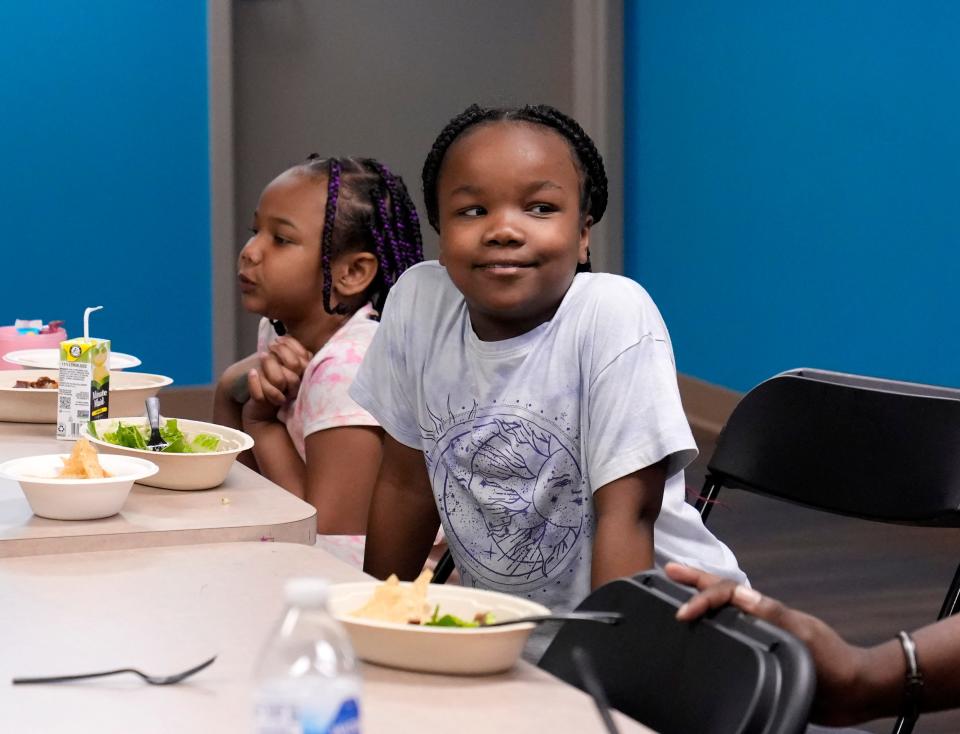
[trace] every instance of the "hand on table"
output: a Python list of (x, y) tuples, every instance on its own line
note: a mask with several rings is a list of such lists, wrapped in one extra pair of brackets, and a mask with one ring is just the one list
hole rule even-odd
[(679, 621), (693, 621), (713, 609), (729, 604), (779, 627), (789, 632), (806, 644), (812, 656), (817, 675), (817, 687), (810, 718), (818, 724), (844, 725), (864, 720), (857, 715), (859, 688), (868, 665), (866, 650), (848, 644), (830, 627), (820, 619), (790, 608), (775, 600), (747, 587), (703, 571), (671, 562), (665, 568), (667, 576), (680, 583), (695, 587), (700, 591), (679, 609), (676, 616)]

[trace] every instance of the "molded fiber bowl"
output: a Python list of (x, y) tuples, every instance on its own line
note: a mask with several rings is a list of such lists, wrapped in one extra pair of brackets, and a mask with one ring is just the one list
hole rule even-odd
[[(330, 587), (328, 604), (331, 612), (348, 632), (357, 656), (366, 661), (386, 666), (430, 673), (470, 675), (493, 674), (514, 667), (535, 624), (528, 623), (511, 626), (484, 628), (454, 628), (390, 623), (355, 617), (351, 613), (367, 602), (380, 582), (372, 581), (334, 585)], [(430, 585), (427, 599), (432, 606), (439, 605), (441, 615), (448, 613), (464, 619), (473, 619), (476, 614), (491, 612), (496, 622), (529, 615), (549, 614), (550, 610), (541, 604), (518, 597), (497, 592), (458, 586)]]
[[(0, 372), (0, 421), (27, 423), (57, 423), (58, 389), (14, 388), (17, 380), (35, 381), (42, 375), (58, 380), (58, 370), (19, 369)], [(132, 372), (112, 372), (110, 379), (109, 414), (114, 417), (143, 416), (145, 398), (157, 395), (160, 389), (173, 383), (172, 378), (160, 375)]]
[[(101, 454), (108, 453), (140, 458), (154, 462), (160, 469), (154, 476), (144, 479), (139, 483), (160, 488), (179, 490), (194, 490), (209, 489), (222, 484), (239, 453), (253, 447), (254, 441), (250, 436), (240, 431), (227, 427), (205, 422), (176, 418), (179, 427), (188, 437), (201, 433), (210, 433), (221, 437), (221, 449), (210, 453), (180, 454), (128, 448), (111, 444), (90, 434), (88, 425), (82, 426), (81, 433), (89, 438)], [(112, 418), (96, 421), (96, 429), (99, 435), (114, 431), (117, 423), (121, 421), (126, 425), (147, 426), (146, 417), (134, 418)], [(161, 425), (170, 417), (161, 417)]]
[(104, 469), (113, 476), (101, 479), (58, 478), (56, 474), (69, 454), (49, 454), (12, 459), (0, 465), (0, 475), (18, 481), (34, 514), (54, 520), (87, 520), (103, 518), (117, 514), (123, 506), (134, 483), (157, 473), (158, 467), (151, 461), (131, 457), (100, 455), (99, 460)]

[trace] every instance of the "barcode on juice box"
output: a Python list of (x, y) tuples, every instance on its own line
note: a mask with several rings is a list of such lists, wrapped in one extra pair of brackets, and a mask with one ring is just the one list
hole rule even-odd
[(59, 398), (59, 406), (60, 410), (69, 410), (71, 405), (70, 395), (61, 395)]

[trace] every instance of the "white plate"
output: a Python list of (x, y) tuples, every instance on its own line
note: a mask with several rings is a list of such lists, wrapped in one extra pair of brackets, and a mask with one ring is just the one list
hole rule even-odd
[[(20, 370), (0, 370), (0, 421), (27, 423), (57, 423), (57, 389), (16, 388), (12, 386), (19, 380), (34, 381), (42, 375), (58, 380), (58, 370), (41, 370), (24, 369)], [(115, 372), (110, 379), (109, 414), (114, 417), (131, 416), (142, 416), (144, 412), (144, 402), (147, 397), (155, 396), (161, 388), (172, 384), (173, 380), (169, 377), (136, 372)]]
[[(47, 348), (45, 349), (36, 349), (20, 350), (9, 352), (2, 357), (6, 362), (34, 369), (59, 369), (59, 350), (55, 348)], [(115, 371), (132, 368), (141, 365), (141, 360), (134, 356), (118, 352), (111, 352), (110, 356), (109, 369)]]
[[(182, 490), (196, 490), (213, 488), (222, 484), (239, 453), (253, 447), (253, 438), (241, 431), (211, 423), (177, 418), (178, 426), (189, 437), (203, 432), (221, 436), (221, 448), (215, 452), (190, 454), (156, 452), (113, 445), (90, 435), (86, 424), (81, 429), (82, 435), (86, 435), (101, 454), (107, 453), (147, 459), (159, 465), (159, 472), (154, 476), (143, 479), (141, 483), (160, 488)], [(125, 425), (145, 426), (147, 421), (144, 417), (134, 418), (112, 418), (96, 421), (98, 435), (114, 431), (118, 422), (122, 420)], [(164, 416), (160, 418), (162, 424), (172, 416)]]
[[(530, 623), (512, 626), (483, 628), (455, 628), (397, 624), (354, 617), (350, 614), (367, 602), (380, 582), (360, 582), (330, 586), (329, 605), (331, 612), (346, 628), (358, 657), (371, 663), (424, 672), (451, 674), (489, 674), (507, 670), (515, 664), (534, 625)], [(438, 585), (429, 586), (428, 601), (433, 605), (439, 605), (441, 615), (447, 613), (466, 619), (472, 619), (476, 613), (491, 612), (497, 622), (528, 615), (550, 614), (549, 609), (538, 603), (507, 594), (465, 587)]]
[(113, 476), (101, 479), (57, 478), (57, 472), (69, 454), (49, 454), (14, 459), (0, 464), (0, 475), (18, 481), (35, 515), (56, 520), (89, 520), (112, 516), (120, 511), (128, 496), (134, 482), (156, 474), (159, 468), (152, 462), (137, 458), (103, 455), (99, 457), (101, 466)]

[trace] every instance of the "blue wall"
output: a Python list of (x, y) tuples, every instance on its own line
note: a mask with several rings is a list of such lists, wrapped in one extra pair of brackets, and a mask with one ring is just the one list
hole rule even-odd
[(114, 350), (140, 356), (143, 370), (172, 376), (179, 385), (208, 383), (211, 378), (211, 287), (205, 3), (194, 0), (47, 0), (40, 2), (3, 3), (0, 7), (0, 98), (3, 102), (0, 117), (0, 223), (4, 274), (0, 302), (0, 324), (11, 324), (15, 318), (65, 319), (70, 336), (81, 334), (83, 307), (102, 304), (105, 309), (92, 317), (92, 335), (111, 338)]
[(680, 371), (741, 391), (781, 369), (812, 366), (947, 385), (960, 385), (960, 158), (960, 3), (852, 1), (802, 3), (786, 0), (669, 2), (626, 0), (626, 269), (652, 292), (670, 326)]

